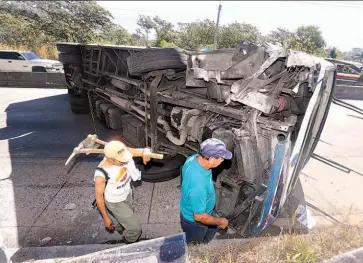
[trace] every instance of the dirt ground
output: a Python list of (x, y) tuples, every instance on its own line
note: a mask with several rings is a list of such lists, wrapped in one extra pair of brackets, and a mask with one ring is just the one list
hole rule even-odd
[(226, 244), (218, 243), (209, 245), (189, 246), (189, 259), (191, 263), (265, 263), (290, 262), (294, 263), (319, 262), (323, 260), (329, 259), (335, 256), (363, 246), (363, 225), (359, 226), (346, 226), (316, 230), (305, 235), (291, 234), (287, 234), (276, 237), (270, 237), (258, 238), (246, 241), (231, 241)]

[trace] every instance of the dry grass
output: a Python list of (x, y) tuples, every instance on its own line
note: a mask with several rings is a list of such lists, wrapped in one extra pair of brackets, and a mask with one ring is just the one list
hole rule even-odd
[(302, 263), (309, 262), (318, 262), (357, 248), (363, 246), (363, 226), (343, 226), (341, 227), (317, 230), (306, 235), (287, 234), (276, 237), (271, 237), (257, 238), (244, 242), (233, 242), (228, 244), (202, 245), (189, 247), (189, 261), (192, 263), (231, 263), (284, 262)]
[(27, 51), (32, 50), (30, 51), (35, 51), (36, 54), (46, 59), (58, 59), (58, 52), (55, 46), (55, 45), (42, 46), (38, 48), (35, 49), (35, 50), (29, 47), (22, 45), (12, 46), (8, 45), (0, 44), (0, 50), (20, 50)]

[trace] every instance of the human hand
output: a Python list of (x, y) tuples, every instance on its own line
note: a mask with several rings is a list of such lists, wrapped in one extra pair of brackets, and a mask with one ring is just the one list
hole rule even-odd
[(218, 226), (218, 228), (223, 229), (227, 228), (227, 227), (229, 223), (229, 221), (225, 218), (221, 218), (221, 222)]
[(114, 229), (114, 226), (112, 221), (110, 217), (109, 218), (108, 216), (104, 218), (104, 224), (107, 229), (111, 231)]
[(147, 162), (149, 162), (151, 158), (151, 152), (149, 148), (144, 148), (142, 156), (143, 162), (146, 166)]

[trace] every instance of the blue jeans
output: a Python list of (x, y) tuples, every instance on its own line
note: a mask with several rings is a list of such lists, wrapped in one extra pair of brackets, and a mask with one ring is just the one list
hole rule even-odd
[(186, 240), (187, 244), (188, 244), (192, 242), (199, 244), (200, 243), (207, 243), (212, 240), (217, 231), (217, 226), (213, 226), (205, 225), (201, 223), (197, 222), (193, 222), (189, 221), (182, 216), (182, 214), (180, 214), (181, 226), (186, 235)]

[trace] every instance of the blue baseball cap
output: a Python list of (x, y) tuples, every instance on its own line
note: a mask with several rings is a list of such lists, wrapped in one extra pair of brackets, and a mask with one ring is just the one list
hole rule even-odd
[(201, 144), (200, 149), (202, 155), (208, 158), (210, 157), (214, 157), (216, 158), (220, 157), (226, 159), (232, 159), (232, 153), (226, 149), (226, 147), (225, 143), (218, 139), (214, 138), (211, 138), (206, 140)]

